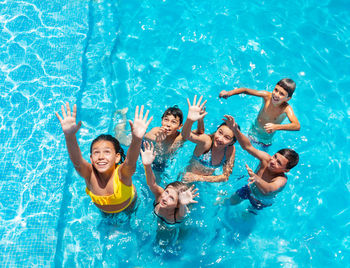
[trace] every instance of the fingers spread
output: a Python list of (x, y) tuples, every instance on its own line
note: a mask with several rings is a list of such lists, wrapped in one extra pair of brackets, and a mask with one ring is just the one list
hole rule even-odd
[(56, 116), (60, 122), (63, 120), (60, 115), (56, 112), (55, 111)]
[(61, 105), (61, 107), (63, 118), (65, 118), (67, 116), (66, 113), (65, 109), (63, 105)]
[(68, 102), (66, 102), (67, 114), (70, 118), (71, 115), (71, 111), (70, 106)]
[(134, 116), (135, 120), (138, 119), (139, 115), (139, 106), (136, 106), (135, 113), (135, 118)]

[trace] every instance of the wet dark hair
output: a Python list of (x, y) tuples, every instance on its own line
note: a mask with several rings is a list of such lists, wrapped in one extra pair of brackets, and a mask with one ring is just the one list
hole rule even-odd
[(90, 148), (90, 154), (92, 154), (92, 148), (95, 143), (102, 140), (105, 141), (110, 141), (113, 145), (116, 152), (117, 154), (118, 152), (121, 156), (120, 162), (117, 164), (125, 162), (124, 161), (126, 156), (123, 149), (120, 145), (119, 141), (114, 137), (108, 134), (104, 134), (100, 135), (92, 141)]
[(288, 78), (285, 78), (281, 80), (276, 84), (280, 86), (287, 91), (288, 95), (288, 97), (292, 97), (293, 94), (295, 90), (296, 86), (296, 84), (292, 79)]
[[(227, 126), (226, 122), (221, 123), (219, 126), (218, 126), (216, 131), (222, 126), (224, 125)], [(233, 145), (237, 140), (236, 136), (234, 135), (232, 144), (229, 145)], [(237, 124), (238, 129), (240, 130), (240, 126)], [(214, 133), (210, 136), (212, 136), (212, 140), (214, 136)]]
[(183, 114), (181, 110), (179, 109), (177, 105), (173, 105), (175, 106), (170, 107), (163, 113), (162, 118), (162, 120), (165, 116), (169, 115), (173, 115), (176, 119), (176, 117), (179, 117), (180, 122), (180, 126), (182, 124), (183, 120)]
[(299, 160), (299, 155), (294, 150), (286, 148), (287, 149), (282, 149), (277, 152), (286, 158), (287, 158), (288, 162), (286, 166), (287, 169), (291, 169), (298, 164)]

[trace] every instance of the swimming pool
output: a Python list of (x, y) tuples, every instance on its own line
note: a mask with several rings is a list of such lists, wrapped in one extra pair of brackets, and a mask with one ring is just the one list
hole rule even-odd
[[(0, 196), (0, 267), (42, 266), (151, 267), (178, 265), (233, 267), (298, 267), (346, 267), (350, 261), (350, 224), (349, 140), (350, 36), (349, 4), (343, 0), (327, 1), (173, 1), (167, 0), (131, 1), (12, 1), (0, 2), (1, 43), (0, 58), (1, 101), (0, 126), (1, 167)], [(256, 162), (237, 145), (236, 163), (230, 181), (221, 184), (198, 183), (200, 194), (199, 204), (194, 206), (187, 222), (178, 230), (157, 230), (157, 222), (152, 212), (152, 198), (146, 186), (143, 170), (139, 164), (134, 180), (139, 195), (138, 210), (129, 218), (121, 217), (116, 221), (109, 221), (102, 218), (85, 193), (84, 181), (77, 175), (69, 161), (59, 123), (54, 114), (64, 101), (78, 104), (78, 118), (84, 122), (78, 138), (83, 154), (87, 159), (90, 142), (100, 133), (113, 133), (115, 109), (129, 107), (128, 118), (132, 117), (136, 105), (145, 104), (155, 118), (150, 127), (159, 126), (161, 113), (169, 106), (176, 104), (187, 114), (186, 98), (201, 93), (208, 99), (206, 129), (212, 132), (226, 112), (234, 115), (241, 126), (243, 133), (247, 131), (260, 106), (260, 100), (246, 96), (237, 96), (223, 101), (216, 98), (221, 90), (241, 86), (271, 90), (282, 77), (292, 77), (298, 85), (291, 103), (301, 123), (301, 132), (278, 132), (271, 153), (282, 147), (291, 147), (300, 153), (300, 163), (289, 175), (289, 182), (272, 207), (255, 217), (249, 217), (244, 212), (245, 204), (233, 208), (214, 204), (217, 197), (231, 194), (246, 181), (244, 163), (255, 166)], [(193, 146), (186, 143), (165, 173), (165, 181), (170, 182), (191, 156)]]

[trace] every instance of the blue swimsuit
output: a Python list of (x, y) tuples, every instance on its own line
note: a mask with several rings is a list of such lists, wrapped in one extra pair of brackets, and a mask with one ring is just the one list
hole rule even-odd
[(223, 166), (226, 160), (226, 152), (227, 146), (225, 149), (224, 156), (221, 161), (218, 165), (213, 165), (212, 162), (212, 154), (211, 149), (207, 152), (203, 154), (198, 157), (193, 154), (193, 159), (197, 160), (199, 162), (204, 166), (206, 167), (215, 169), (221, 166)]

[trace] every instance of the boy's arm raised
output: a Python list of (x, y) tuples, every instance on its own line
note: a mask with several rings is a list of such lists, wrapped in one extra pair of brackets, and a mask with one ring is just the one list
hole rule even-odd
[(233, 117), (229, 115), (225, 115), (226, 120), (226, 124), (234, 131), (235, 136), (237, 139), (242, 148), (247, 151), (247, 152), (261, 161), (265, 161), (270, 159), (270, 155), (265, 152), (259, 150), (252, 146), (252, 145), (248, 138), (243, 134), (241, 132), (238, 127), (238, 126)]
[(127, 153), (124, 163), (120, 166), (121, 179), (125, 185), (130, 186), (132, 185), (132, 176), (136, 169), (136, 164), (140, 151), (142, 139), (150, 122), (152, 121), (153, 117), (152, 117), (147, 121), (149, 112), (148, 109), (144, 117), (143, 114), (144, 106), (142, 105), (139, 113), (139, 106), (136, 107), (134, 121), (129, 120), (132, 132), (132, 140)]
[(76, 104), (74, 104), (72, 113), (69, 104), (67, 101), (66, 105), (67, 113), (65, 110), (64, 105), (61, 106), (62, 114), (62, 118), (57, 112), (55, 113), (61, 124), (61, 126), (65, 136), (65, 139), (69, 156), (76, 170), (80, 176), (87, 180), (90, 178), (92, 170), (92, 165), (86, 161), (83, 157), (79, 146), (77, 141), (76, 134), (81, 126), (81, 121), (76, 125), (76, 117), (77, 109)]
[(286, 177), (280, 176), (276, 177), (273, 182), (267, 182), (260, 177), (261, 176), (256, 175), (248, 165), (246, 165), (246, 168), (250, 177), (249, 178), (248, 185), (251, 185), (252, 183), (256, 183), (255, 184), (263, 194), (267, 195), (278, 190), (285, 185), (287, 181)]
[(245, 94), (260, 97), (267, 98), (269, 97), (271, 93), (268, 92), (263, 90), (257, 90), (246, 88), (237, 88), (230, 91), (226, 91), (224, 90), (220, 92), (219, 97), (220, 98), (224, 98), (226, 99), (231, 96), (239, 94)]

